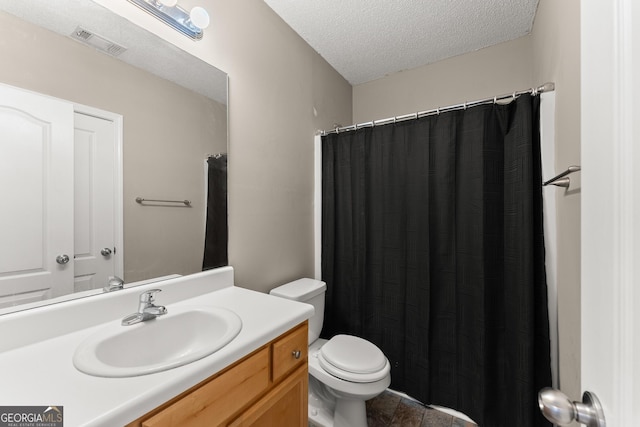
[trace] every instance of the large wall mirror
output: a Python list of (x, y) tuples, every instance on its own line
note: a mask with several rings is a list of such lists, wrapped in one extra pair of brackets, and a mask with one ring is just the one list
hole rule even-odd
[[(0, 0), (0, 90), (0, 158), (0, 197), (4, 213), (0, 213), (0, 314), (72, 297), (100, 294), (107, 283), (92, 272), (101, 261), (112, 260), (126, 284), (203, 271), (208, 197), (212, 190), (210, 157), (223, 160), (226, 168), (227, 138), (227, 74), (89, 0)], [(63, 125), (52, 124), (30, 112), (32, 98), (57, 117), (60, 110), (72, 109), (73, 157), (66, 166), (51, 166), (48, 162), (54, 151), (48, 144), (37, 141), (56, 133)], [(12, 136), (33, 125), (46, 130), (34, 132), (34, 152), (11, 158), (28, 143)], [(70, 244), (58, 251), (43, 241), (71, 226)], [(75, 271), (60, 284), (62, 290), (51, 289), (45, 273)], [(69, 190), (54, 173), (55, 169), (74, 178)], [(27, 109), (17, 112), (4, 101), (14, 98)], [(112, 161), (110, 172), (102, 172), (95, 159)], [(108, 151), (101, 151), (103, 134), (115, 144)], [(61, 213), (50, 215), (45, 210), (65, 206)], [(113, 205), (104, 205), (99, 197), (110, 199)], [(53, 216), (61, 216), (61, 223), (51, 223)], [(104, 189), (100, 180), (113, 187)], [(226, 181), (219, 186), (226, 192)], [(106, 212), (104, 223), (99, 214)]]

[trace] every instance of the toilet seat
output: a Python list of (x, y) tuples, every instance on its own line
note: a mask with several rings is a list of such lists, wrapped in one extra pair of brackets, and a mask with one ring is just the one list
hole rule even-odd
[(336, 377), (347, 381), (359, 383), (366, 383), (378, 381), (384, 378), (390, 372), (390, 365), (387, 359), (379, 348), (370, 342), (358, 337), (347, 335), (337, 335), (323, 345), (318, 353), (318, 360), (321, 367), (327, 372)]

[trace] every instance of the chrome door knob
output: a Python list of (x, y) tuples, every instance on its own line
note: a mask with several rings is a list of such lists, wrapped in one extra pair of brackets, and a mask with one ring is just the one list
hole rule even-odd
[(549, 388), (544, 388), (539, 392), (538, 397), (539, 408), (546, 419), (560, 426), (570, 425), (574, 420), (589, 427), (606, 427), (606, 424), (603, 411), (599, 401), (595, 394), (587, 391), (583, 395), (583, 402), (573, 402), (561, 391)]
[(70, 260), (69, 256), (65, 254), (61, 254), (63, 255), (58, 255), (56, 258), (56, 262), (61, 265), (67, 264)]
[(112, 250), (109, 248), (104, 248), (101, 250), (101, 254), (106, 257), (112, 254)]

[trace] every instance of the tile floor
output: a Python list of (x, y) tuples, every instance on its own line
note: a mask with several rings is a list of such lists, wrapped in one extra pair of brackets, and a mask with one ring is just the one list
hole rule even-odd
[(369, 427), (477, 427), (477, 425), (447, 414), (398, 395), (389, 391), (385, 391), (379, 396), (366, 402), (367, 414)]

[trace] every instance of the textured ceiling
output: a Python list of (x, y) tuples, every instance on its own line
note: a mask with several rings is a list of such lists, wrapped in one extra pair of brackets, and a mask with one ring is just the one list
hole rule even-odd
[(392, 73), (413, 68), (524, 36), (530, 32), (539, 0), (263, 0), (347, 80), (354, 85), (377, 79)]
[(127, 48), (125, 52), (118, 56), (118, 59), (220, 102), (226, 104), (226, 87), (227, 81), (225, 73), (145, 30), (133, 24), (124, 18), (89, 0), (57, 0), (53, 1), (31, 0), (0, 0), (0, 9), (37, 25), (68, 37), (79, 25), (90, 31)]

